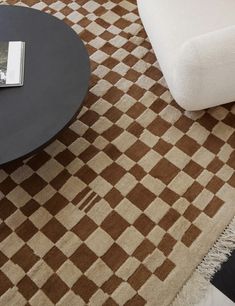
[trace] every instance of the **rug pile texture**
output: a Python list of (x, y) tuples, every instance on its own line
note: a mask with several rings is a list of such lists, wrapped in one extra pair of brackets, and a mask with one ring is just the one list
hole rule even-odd
[(135, 0), (117, 0), (33, 1), (8, 1), (8, 4), (29, 6), (49, 13), (64, 21), (76, 31), (84, 42), (90, 55), (92, 75), (89, 91), (82, 110), (77, 119), (51, 144), (38, 154), (24, 161), (18, 161), (0, 168), (0, 306), (46, 305), (80, 306), (87, 305), (164, 306), (169, 304), (234, 215), (235, 206), (232, 201), (235, 197), (235, 107), (233, 103), (204, 111), (189, 113), (180, 108), (172, 99), (140, 20)]

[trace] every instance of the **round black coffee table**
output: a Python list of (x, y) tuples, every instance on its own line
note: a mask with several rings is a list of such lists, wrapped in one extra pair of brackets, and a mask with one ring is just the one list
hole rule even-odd
[(55, 137), (55, 135), (65, 127), (77, 113), (80, 109), (83, 101), (87, 92), (90, 75), (90, 67), (88, 54), (81, 40), (78, 36), (68, 25), (56, 18), (48, 14), (33, 9), (14, 6), (0, 6), (0, 41), (25, 41), (25, 67), (24, 86), (12, 88), (0, 88), (0, 164), (4, 164), (8, 162), (19, 158), (25, 156), (46, 144)]

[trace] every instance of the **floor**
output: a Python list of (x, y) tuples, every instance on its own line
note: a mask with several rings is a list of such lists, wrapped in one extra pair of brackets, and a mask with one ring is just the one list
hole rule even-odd
[(201, 303), (195, 306), (233, 306), (234, 304), (234, 302), (232, 301), (220, 291), (215, 287), (212, 285), (211, 285), (204, 300), (200, 302)]
[(204, 299), (196, 306), (230, 306), (235, 305), (235, 250), (233, 252), (227, 261), (223, 264), (221, 268), (214, 276), (211, 282), (211, 284)]
[(224, 294), (229, 298), (235, 303), (235, 250), (229, 258), (228, 261), (223, 264), (221, 270), (216, 273), (212, 281), (212, 284), (217, 288)]

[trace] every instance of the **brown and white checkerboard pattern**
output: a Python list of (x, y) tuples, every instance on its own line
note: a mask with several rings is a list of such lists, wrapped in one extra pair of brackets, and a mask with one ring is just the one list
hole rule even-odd
[[(122, 305), (131, 306), (154, 305), (165, 305), (169, 303), (205, 253), (205, 236), (211, 244), (217, 237), (213, 230), (220, 219), (225, 226), (235, 209), (227, 203), (234, 197), (235, 177), (235, 106), (231, 104), (195, 113), (184, 112), (173, 100), (167, 88), (139, 17), (135, 0), (113, 0), (43, 1), (31, 0), (18, 2), (14, 0), (7, 3), (29, 6), (50, 13), (69, 24), (80, 36), (86, 45), (91, 58), (92, 74), (90, 90), (78, 119), (42, 152), (22, 162), (15, 162), (0, 169), (0, 306), (24, 305), (105, 306)], [(223, 211), (229, 213), (223, 221)]]

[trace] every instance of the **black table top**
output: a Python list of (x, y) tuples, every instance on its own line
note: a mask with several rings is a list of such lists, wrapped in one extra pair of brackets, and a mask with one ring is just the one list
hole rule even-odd
[(25, 66), (24, 83), (23, 87), (0, 88), (0, 165), (29, 154), (49, 141), (61, 130), (68, 124), (81, 107), (84, 98), (87, 92), (90, 75), (90, 67), (88, 54), (81, 40), (75, 32), (63, 22), (56, 18), (48, 14), (33, 9), (14, 6), (0, 6), (0, 41), (25, 41)]

